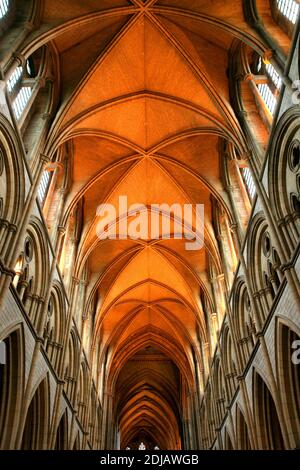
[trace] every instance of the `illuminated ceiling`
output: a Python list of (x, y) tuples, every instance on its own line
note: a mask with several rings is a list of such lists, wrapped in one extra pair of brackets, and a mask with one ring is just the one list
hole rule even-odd
[[(179, 446), (180, 429), (167, 424), (179, 422), (180, 374), (191, 389), (195, 383), (192, 351), (199, 355), (199, 336), (204, 343), (208, 341), (205, 318), (200, 300), (200, 292), (211, 298), (207, 267), (209, 258), (220, 273), (220, 257), (212, 226), (212, 196), (218, 200), (230, 217), (227, 198), (221, 181), (219, 152), (221, 139), (232, 142), (241, 153), (246, 147), (244, 136), (230, 104), (228, 76), (228, 58), (233, 41), (240, 40), (262, 53), (268, 48), (244, 19), (242, 1), (230, 0), (131, 0), (45, 0), (40, 28), (30, 36), (24, 50), (28, 53), (49, 41), (57, 53), (61, 82), (61, 106), (48, 139), (49, 153), (67, 141), (73, 156), (73, 181), (66, 201), (65, 222), (79, 201), (83, 200), (83, 230), (79, 245), (74, 275), (79, 276), (87, 262), (90, 270), (89, 299), (98, 298), (94, 335), (101, 335), (101, 361), (107, 353), (108, 386), (116, 393), (123, 445), (134, 439), (141, 430), (155, 436), (161, 446)], [(96, 233), (96, 209), (99, 204), (105, 202), (117, 205), (119, 195), (128, 195), (128, 203), (200, 203), (205, 205), (205, 247), (200, 251), (187, 251), (183, 240), (98, 240)], [(264, 20), (279, 34), (269, 14)], [(258, 2), (263, 9), (268, 2)]]

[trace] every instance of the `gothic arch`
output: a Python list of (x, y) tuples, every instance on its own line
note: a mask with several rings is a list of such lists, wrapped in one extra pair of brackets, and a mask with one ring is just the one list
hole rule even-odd
[(230, 451), (234, 450), (234, 447), (232, 439), (228, 430), (228, 429), (225, 430), (224, 439), (224, 450), (228, 450)]
[(66, 309), (64, 296), (62, 290), (62, 285), (58, 282), (54, 282), (47, 309), (47, 317), (44, 332), (44, 346), (50, 360), (54, 368), (57, 370), (60, 355), (59, 352), (62, 346), (65, 333), (66, 321)]
[[(21, 32), (23, 32), (27, 25), (31, 23), (34, 25), (38, 18), (38, 12), (39, 8), (35, 4), (34, 0), (28, 0), (28, 3), (21, 0), (9, 0), (9, 5), (8, 16), (4, 23), (2, 31), (1, 27), (1, 32), (4, 30), (6, 34), (7, 43), (9, 47), (5, 62), (5, 69), (9, 67), (11, 59), (11, 55), (22, 46), (22, 36)], [(16, 21), (16, 18), (18, 12), (18, 21)], [(18, 39), (16, 44), (16, 35)]]
[(0, 442), (1, 448), (9, 449), (14, 447), (17, 429), (17, 425), (19, 418), (19, 411), (21, 408), (24, 386), (25, 351), (24, 346), (24, 339), (23, 326), (20, 324), (13, 326), (1, 333), (0, 338), (5, 343), (6, 359), (6, 364), (0, 366)]
[[(300, 202), (300, 117), (299, 106), (294, 106), (282, 115), (276, 127), (270, 150), (270, 157), (268, 169), (268, 182), (270, 198), (273, 202), (275, 211), (282, 235), (291, 254), (294, 250), (300, 237)], [(294, 97), (298, 99), (295, 92)]]
[(14, 132), (11, 124), (5, 116), (1, 113), (0, 118), (0, 180), (1, 184), (0, 195), (0, 219), (2, 223), (0, 230), (0, 247), (2, 256), (6, 259), (6, 239), (9, 235), (9, 231), (10, 225), (17, 226), (21, 219), (25, 200), (25, 179), (24, 170), (23, 153), (21, 149), (21, 145)]
[(300, 346), (300, 328), (290, 320), (279, 315), (276, 319), (275, 345), (277, 345), (276, 364), (278, 387), (281, 392), (282, 396), (286, 397), (283, 408), (294, 443), (295, 447), (298, 448), (300, 441), (300, 367), (295, 352)]
[(221, 349), (223, 357), (224, 370), (225, 380), (227, 381), (229, 394), (230, 398), (232, 398), (237, 386), (237, 367), (232, 335), (229, 328), (228, 323), (224, 328), (223, 333), (222, 331)]
[(68, 419), (68, 411), (66, 408), (62, 413), (57, 427), (55, 441), (54, 450), (68, 450), (68, 436), (69, 432)]
[[(281, 270), (281, 264), (277, 252), (274, 248), (271, 236), (269, 232), (267, 223), (262, 214), (263, 213), (257, 213), (254, 218), (249, 233), (249, 238), (247, 246), (247, 263), (249, 267), (250, 280), (254, 294), (258, 304), (258, 311), (260, 312), (261, 322), (264, 323), (267, 313), (271, 307), (278, 290), (283, 277)], [(251, 263), (251, 259), (255, 259), (257, 263)]]
[(79, 375), (79, 379), (77, 399), (78, 413), (78, 418), (80, 422), (84, 425), (87, 410), (89, 402), (88, 399), (88, 373), (87, 366), (85, 362), (81, 362), (80, 370)]
[(241, 409), (237, 404), (236, 409), (236, 430), (237, 448), (240, 450), (251, 450), (252, 448), (251, 442), (249, 434), (249, 427), (247, 424), (244, 414), (241, 410)]
[(47, 448), (48, 443), (50, 414), (49, 391), (49, 387), (48, 374), (37, 386), (31, 395), (31, 399), (26, 412), (26, 418), (22, 435), (21, 450), (42, 450)]
[(72, 450), (77, 450), (75, 451), (81, 450), (81, 442), (80, 435), (79, 431), (78, 431), (75, 437), (73, 444), (73, 446), (71, 446)]
[(218, 425), (220, 425), (225, 412), (225, 404), (226, 400), (225, 387), (225, 383), (219, 357), (218, 357), (215, 362), (214, 367), (214, 391), (216, 403), (217, 417), (218, 421)]
[(254, 412), (254, 416), (258, 441), (259, 449), (268, 450), (283, 450), (285, 447), (283, 435), (275, 403), (272, 395), (266, 383), (257, 371), (253, 371), (253, 390)]
[[(184, 0), (27, 0), (0, 0), (0, 54), (2, 62), (0, 137), (0, 324), (11, 325), (0, 334), (5, 338), (10, 363), (0, 370), (0, 395), (9, 400), (7, 410), (0, 400), (0, 445), (6, 448), (113, 449), (128, 446), (135, 450), (143, 442), (149, 450), (157, 446), (165, 450), (204, 449), (292, 448), (300, 445), (299, 373), (289, 361), (291, 342), (300, 337), (297, 316), (299, 226), (300, 114), (296, 105), (291, 107), (294, 80), (299, 76), (299, 21), (292, 41), (275, 9), (275, 0), (196, 1)], [(154, 213), (162, 212), (159, 227), (132, 238), (124, 227), (129, 204), (150, 221)], [(191, 253), (179, 231), (194, 235), (200, 217), (204, 234), (203, 248)], [(173, 208), (198, 203), (205, 209), (188, 221)], [(120, 209), (97, 231), (102, 205)], [(136, 212), (131, 207), (129, 220), (137, 230)], [(127, 197), (128, 206), (120, 208), (121, 195)], [(29, 355), (24, 352), (22, 321)], [(110, 229), (115, 237), (102, 240)]]
[(79, 342), (76, 333), (74, 329), (72, 329), (70, 335), (68, 343), (67, 348), (66, 358), (64, 366), (64, 378), (65, 382), (64, 389), (69, 399), (73, 404), (74, 396), (76, 377), (77, 379), (77, 371), (79, 370), (80, 358), (80, 351)]
[(247, 363), (255, 345), (256, 341), (255, 335), (256, 331), (252, 309), (244, 277), (239, 277), (235, 282), (233, 290), (232, 304), (233, 306), (233, 316), (236, 335), (242, 356), (243, 366)]
[(45, 233), (45, 229), (38, 218), (32, 217), (30, 221), (27, 229), (27, 233), (31, 240), (33, 244), (33, 249), (32, 258), (31, 258), (34, 262), (32, 290), (34, 294), (45, 298), (46, 296), (47, 282), (49, 278), (49, 273), (50, 269), (49, 250), (47, 238)]

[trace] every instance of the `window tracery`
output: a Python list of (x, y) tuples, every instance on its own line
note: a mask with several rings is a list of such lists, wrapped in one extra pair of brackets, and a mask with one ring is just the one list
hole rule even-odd
[(293, 0), (277, 0), (277, 2), (278, 10), (293, 24), (295, 24), (297, 20), (299, 12), (299, 4)]

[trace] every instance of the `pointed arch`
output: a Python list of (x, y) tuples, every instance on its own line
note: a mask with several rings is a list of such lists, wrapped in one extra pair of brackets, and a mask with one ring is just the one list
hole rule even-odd
[(282, 396), (285, 397), (284, 406), (284, 411), (289, 424), (288, 425), (291, 430), (292, 438), (297, 448), (300, 446), (300, 365), (298, 361), (297, 351), (300, 347), (300, 327), (282, 316), (276, 318), (275, 346), (276, 346), (276, 366), (278, 385)]
[(245, 419), (244, 414), (241, 410), (241, 409), (237, 404), (236, 409), (236, 428), (237, 444), (237, 448), (240, 450), (248, 450), (246, 451), (252, 450), (252, 448), (249, 435), (248, 426)]
[(68, 426), (68, 413), (67, 408), (62, 414), (56, 431), (56, 435), (54, 449), (57, 450), (67, 450), (68, 448), (68, 435), (69, 431)]
[(254, 417), (256, 425), (256, 430), (260, 449), (267, 450), (281, 450), (285, 449), (283, 434), (275, 403), (272, 395), (268, 387), (265, 382), (257, 371), (253, 371), (253, 390), (254, 412)]
[(49, 416), (50, 412), (49, 389), (48, 374), (36, 388), (34, 392), (26, 412), (26, 418), (22, 436), (21, 447), (22, 450), (42, 450), (47, 448), (49, 432)]
[(3, 449), (9, 449), (14, 448), (18, 422), (21, 406), (24, 388), (25, 356), (24, 339), (23, 326), (21, 324), (13, 326), (1, 333), (0, 340), (4, 342), (5, 348), (6, 361), (4, 365), (0, 365), (0, 447)]

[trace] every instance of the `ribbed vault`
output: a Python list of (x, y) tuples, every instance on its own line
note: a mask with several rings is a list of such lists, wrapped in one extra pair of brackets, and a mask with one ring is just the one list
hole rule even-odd
[[(213, 266), (216, 274), (220, 274), (221, 259), (213, 228), (213, 200), (217, 201), (230, 223), (232, 219), (222, 177), (221, 144), (228, 141), (241, 155), (247, 148), (245, 138), (230, 103), (228, 72), (228, 55), (234, 40), (240, 40), (261, 54), (268, 48), (244, 20), (243, 1), (142, 0), (88, 0), (45, 0), (39, 30), (32, 33), (26, 41), (23, 52), (28, 55), (44, 44), (50, 43), (56, 54), (60, 76), (61, 106), (48, 137), (48, 153), (54, 158), (56, 152), (66, 147), (72, 164), (72, 173), (61, 225), (67, 227), (79, 206), (81, 211), (81, 231), (72, 274), (78, 278), (87, 269), (90, 282), (86, 299), (86, 317), (92, 304), (96, 306), (92, 344), (99, 344), (98, 362), (107, 368), (103, 379), (106, 396), (113, 396), (112, 413), (119, 429), (121, 446), (125, 447), (144, 439), (163, 448), (181, 448), (182, 424), (187, 417), (186, 400), (188, 395), (192, 395), (196, 385), (195, 363), (205, 365), (199, 352), (210, 342), (205, 309), (215, 310), (209, 280), (209, 266)], [(151, 204), (197, 203), (205, 205), (205, 245), (200, 251), (186, 251), (185, 240), (163, 239), (162, 235), (144, 240), (100, 240), (97, 234), (97, 207), (102, 203), (118, 205), (119, 195), (128, 197), (128, 205), (138, 203), (147, 206), (147, 217), (151, 216)], [(120, 219), (115, 223), (120, 233)]]

